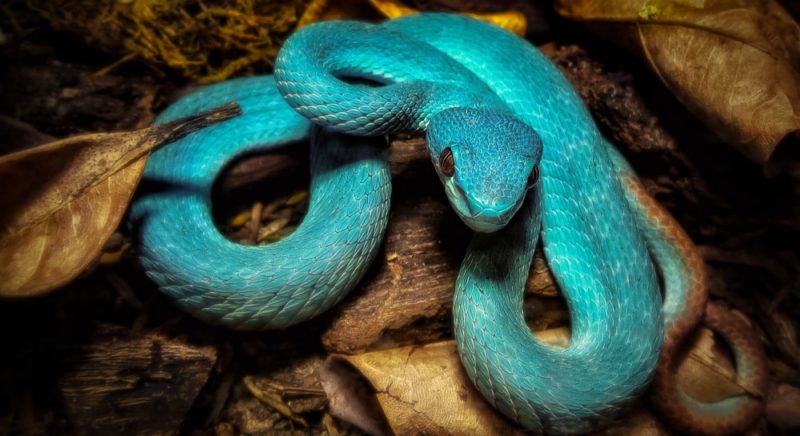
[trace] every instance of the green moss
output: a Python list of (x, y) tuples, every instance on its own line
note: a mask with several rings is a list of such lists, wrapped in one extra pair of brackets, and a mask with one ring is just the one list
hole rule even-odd
[(283, 40), (295, 27), (308, 1), (300, 0), (179, 0), (168, 2), (153, 0), (78, 2), (67, 0), (31, 0), (31, 5), (56, 28), (78, 34), (89, 44), (110, 52), (119, 54), (122, 60), (138, 59), (158, 68), (172, 70), (188, 78), (208, 82), (223, 80), (242, 70), (264, 70), (271, 65)]
[(639, 17), (647, 21), (658, 18), (657, 17), (661, 14), (661, 10), (659, 6), (655, 4), (649, 2), (644, 4), (638, 13)]

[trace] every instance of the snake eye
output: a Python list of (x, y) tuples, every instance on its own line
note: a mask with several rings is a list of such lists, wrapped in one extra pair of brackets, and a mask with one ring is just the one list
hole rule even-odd
[(539, 175), (539, 169), (538, 165), (536, 166), (535, 166), (528, 179), (527, 186), (528, 189), (532, 188), (536, 183), (538, 181)]
[(448, 177), (452, 177), (455, 172), (455, 165), (452, 152), (449, 147), (443, 150), (439, 157), (439, 163), (440, 169), (443, 174)]

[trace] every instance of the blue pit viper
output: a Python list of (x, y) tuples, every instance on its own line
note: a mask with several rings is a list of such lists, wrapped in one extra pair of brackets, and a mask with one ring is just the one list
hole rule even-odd
[[(730, 432), (749, 424), (761, 412), (759, 399), (743, 394), (718, 403), (700, 403), (681, 393), (672, 379), (675, 349), (700, 320), (704, 309), (735, 328), (725, 338), (753, 352), (736, 353), (737, 365), (758, 392), (765, 379), (756, 344), (746, 338), (741, 320), (707, 301), (701, 262), (686, 235), (644, 192), (623, 157), (604, 139), (578, 96), (556, 67), (528, 42), (492, 25), (452, 14), (420, 14), (377, 24), (341, 21), (314, 24), (294, 33), (280, 50), (273, 76), (236, 79), (204, 88), (174, 103), (155, 121), (161, 123), (234, 101), (242, 105), (243, 115), (192, 134), (153, 153), (145, 170), (145, 184), (158, 187), (137, 197), (128, 218), (137, 231), (141, 263), (151, 279), (183, 309), (202, 320), (240, 330), (277, 329), (305, 321), (330, 308), (358, 283), (378, 250), (388, 220), (391, 186), (383, 135), (400, 131), (425, 132), (432, 163), (458, 216), (476, 232), (457, 279), (454, 300), (454, 327), (460, 357), (473, 384), (502, 413), (528, 429), (552, 433), (586, 432), (609, 424), (654, 380), (653, 401), (677, 427), (698, 432)], [(243, 246), (227, 240), (216, 228), (211, 217), (211, 189), (216, 177), (234, 158), (291, 144), (311, 139), (311, 183), (309, 211), (298, 228), (284, 240), (264, 246)], [(522, 315), (523, 289), (539, 234), (550, 266), (569, 306), (573, 333), (566, 349), (545, 345), (533, 336)], [(657, 262), (666, 289), (663, 303), (653, 258)]]

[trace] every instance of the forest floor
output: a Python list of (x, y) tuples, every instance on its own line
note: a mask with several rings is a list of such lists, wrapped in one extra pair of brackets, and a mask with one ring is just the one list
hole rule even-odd
[[(204, 324), (177, 309), (146, 277), (138, 263), (135, 240), (124, 223), (107, 244), (99, 261), (78, 279), (46, 296), (0, 301), (0, 339), (5, 357), (0, 365), (0, 434), (85, 433), (161, 434), (361, 434), (363, 430), (412, 429), (387, 420), (376, 403), (358, 411), (361, 429), (331, 410), (335, 380), (354, 375), (351, 368), (336, 362), (357, 360), (366, 353), (452, 340), (451, 305), (453, 283), (471, 233), (449, 208), (420, 137), (392, 137), (391, 157), (393, 180), (391, 219), (384, 245), (363, 282), (339, 305), (316, 319), (282, 331), (240, 333)], [(599, 40), (584, 27), (547, 11), (531, 10), (529, 37), (560, 67), (585, 100), (602, 131), (629, 158), (649, 193), (668, 209), (698, 245), (709, 271), (712, 297), (745, 314), (766, 349), (771, 377), (766, 413), (754, 430), (763, 434), (799, 427), (800, 351), (798, 344), (800, 293), (800, 163), (790, 160), (771, 175), (716, 137), (671, 94), (645, 64), (608, 42)], [(198, 84), (172, 71), (134, 60), (112, 67), (120, 56), (87, 42), (80, 34), (58, 30), (34, 10), (15, 2), (0, 15), (0, 152), (7, 153), (52, 139), (83, 133), (145, 128), (170, 102)], [(300, 147), (241, 159), (218, 177), (213, 211), (220, 229), (232, 239), (245, 243), (267, 243), (288, 235), (301, 220), (308, 202), (308, 148)], [(564, 332), (570, 318), (540, 254), (528, 281), (526, 316), (535, 331)], [(668, 432), (643, 402), (614, 431)], [(380, 395), (379, 381), (360, 382), (358, 398)], [(712, 343), (711, 354), (725, 357), (724, 347)], [(252, 73), (269, 73), (269, 67), (255, 65)], [(500, 417), (500, 428), (517, 429)]]

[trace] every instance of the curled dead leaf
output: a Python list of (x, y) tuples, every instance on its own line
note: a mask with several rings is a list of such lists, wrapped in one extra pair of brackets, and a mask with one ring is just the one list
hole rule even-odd
[[(332, 414), (356, 425), (371, 434), (525, 434), (523, 430), (501, 416), (481, 395), (473, 386), (462, 367), (453, 340), (421, 346), (411, 346), (371, 352), (352, 356), (332, 356), (320, 372), (323, 386), (328, 395)], [(644, 436), (669, 434), (648, 410), (639, 404), (617, 423), (599, 433), (606, 435), (622, 434)], [(540, 339), (552, 345), (563, 346), (569, 338), (569, 329), (559, 328), (534, 332)]]
[[(492, 408), (473, 386), (462, 367), (453, 340), (421, 346), (408, 346), (348, 356), (335, 354), (320, 372), (323, 386), (329, 398), (332, 414), (374, 434), (385, 434), (387, 423), (394, 434), (516, 434), (522, 431)], [(678, 368), (677, 381), (686, 393), (700, 401), (713, 402), (748, 392), (749, 388), (738, 381), (729, 356), (716, 340), (712, 331), (704, 326), (688, 345), (687, 357)], [(604, 430), (601, 434), (621, 434), (654, 435), (668, 434), (664, 426), (639, 403), (616, 424)], [(538, 338), (553, 346), (567, 346), (570, 334), (568, 328), (561, 327), (534, 332)], [(359, 375), (369, 384), (360, 387)]]
[(336, 357), (329, 357), (320, 369), (319, 374), (320, 382), (327, 396), (330, 413), (339, 419), (354, 425), (370, 435), (381, 436), (391, 434), (387, 421), (374, 395), (374, 390), (364, 379), (359, 372), (345, 361)]
[(713, 331), (705, 327), (701, 327), (693, 339), (691, 343), (687, 344), (689, 350), (687, 356), (678, 366), (676, 379), (683, 391), (693, 398), (705, 402), (714, 402), (734, 396), (746, 393), (747, 389), (738, 382), (736, 372), (727, 351), (716, 339)]
[(0, 157), (0, 185), (6, 187), (0, 199), (0, 296), (17, 297), (37, 295), (64, 284), (79, 275), (99, 253), (105, 242), (118, 226), (144, 169), (147, 154), (155, 148), (215, 122), (230, 118), (241, 113), (237, 104), (231, 104), (203, 113), (172, 122), (129, 132), (80, 135)]
[[(522, 434), (521, 430), (499, 414), (474, 387), (462, 367), (454, 341), (446, 341), (420, 346), (410, 346), (370, 352), (351, 356), (334, 356), (322, 373), (324, 390), (328, 393), (334, 415), (354, 423), (366, 431), (379, 434), (385, 433), (383, 417), (377, 416), (377, 408), (370, 404), (370, 400), (376, 400), (394, 434)], [(540, 339), (552, 345), (565, 346), (569, 337), (569, 328), (556, 328), (534, 332)], [(357, 384), (353, 379), (352, 367), (373, 387), (370, 392), (362, 388), (351, 391)]]
[(595, 28), (614, 37), (631, 43), (670, 90), (684, 105), (721, 137), (753, 161), (763, 164), (769, 161), (777, 145), (790, 135), (800, 131), (800, 27), (775, 0), (748, 2), (740, 0), (681, 1), (675, 0), (614, 0), (603, 2), (587, 0), (559, 0), (557, 10), (561, 15), (590, 24)]
[[(486, 402), (473, 386), (462, 367), (453, 340), (421, 346), (411, 346), (371, 352), (358, 355), (337, 357), (353, 366), (369, 383), (374, 389), (376, 398), (394, 434), (521, 434), (520, 430), (507, 421)], [(340, 406), (356, 410), (366, 410), (347, 405)]]

